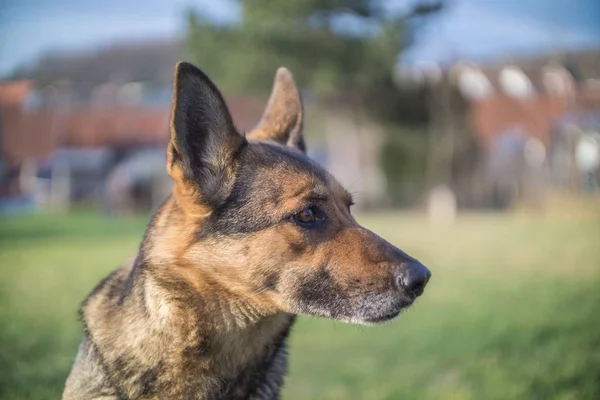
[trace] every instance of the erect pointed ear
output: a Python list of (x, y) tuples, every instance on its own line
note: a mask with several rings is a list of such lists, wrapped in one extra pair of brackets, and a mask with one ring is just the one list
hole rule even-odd
[(259, 125), (251, 132), (247, 136), (248, 139), (255, 140), (271, 140), (287, 146), (296, 148), (305, 153), (305, 145), (302, 133), (303, 119), (303, 107), (301, 97), (292, 75), (288, 69), (281, 67), (277, 71), (272, 92), (265, 111)]
[(245, 138), (237, 132), (223, 97), (214, 83), (198, 68), (187, 62), (181, 62), (175, 67), (174, 96), (171, 118), (171, 136), (168, 152), (167, 171), (176, 183), (175, 193), (179, 196), (193, 197), (193, 201), (198, 201), (207, 206), (214, 207), (224, 201), (230, 193), (234, 180), (237, 156), (246, 142)]

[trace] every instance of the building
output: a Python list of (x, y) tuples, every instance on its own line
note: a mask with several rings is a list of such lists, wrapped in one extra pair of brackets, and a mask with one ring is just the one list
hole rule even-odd
[(414, 71), (400, 69), (399, 80), (405, 86), (419, 84), (428, 92), (431, 140), (430, 159), (430, 186), (448, 185), (456, 195), (458, 205), (464, 207), (485, 207), (506, 208), (520, 201), (539, 203), (548, 190), (565, 190), (588, 193), (598, 190), (600, 174), (597, 167), (591, 171), (579, 166), (577, 151), (580, 142), (587, 143), (584, 152), (594, 152), (600, 145), (600, 50), (571, 54), (567, 57), (515, 60), (480, 65), (467, 61), (456, 62), (444, 69), (432, 63)]
[[(0, 185), (3, 197), (30, 196), (36, 204), (44, 204), (63, 209), (73, 202), (91, 203), (109, 208), (148, 209), (155, 207), (170, 191), (170, 182), (164, 171), (165, 151), (169, 138), (169, 120), (171, 108), (171, 86), (140, 82), (128, 82), (123, 84), (103, 83), (96, 86), (85, 99), (78, 96), (72, 82), (60, 81), (38, 88), (32, 81), (0, 82), (0, 116), (2, 179)], [(243, 130), (250, 130), (258, 121), (262, 112), (262, 103), (246, 97), (232, 97), (229, 105), (238, 127)], [(159, 193), (152, 194), (152, 188)]]

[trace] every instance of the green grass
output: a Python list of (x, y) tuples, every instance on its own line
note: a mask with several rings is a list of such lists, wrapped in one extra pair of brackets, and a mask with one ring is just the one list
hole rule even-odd
[[(420, 216), (388, 213), (360, 216), (359, 221), (427, 264), (434, 276), (423, 298), (396, 321), (379, 327), (368, 328), (303, 317), (295, 327), (290, 344), (291, 363), (283, 399), (600, 399), (600, 216), (563, 217), (487, 215), (466, 215), (451, 226), (430, 226)], [(102, 277), (135, 252), (146, 222), (145, 218), (105, 220), (87, 214), (64, 217), (38, 216), (0, 221), (0, 399), (58, 399), (81, 335), (76, 311), (82, 299)]]

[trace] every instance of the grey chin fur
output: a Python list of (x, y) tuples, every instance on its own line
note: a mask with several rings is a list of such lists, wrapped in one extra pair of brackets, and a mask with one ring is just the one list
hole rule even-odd
[(375, 325), (388, 322), (400, 314), (403, 309), (409, 307), (413, 302), (395, 293), (389, 293), (368, 294), (344, 298), (339, 298), (327, 305), (321, 304), (318, 302), (301, 302), (300, 307), (301, 313), (313, 316), (322, 317), (348, 323), (364, 325)]

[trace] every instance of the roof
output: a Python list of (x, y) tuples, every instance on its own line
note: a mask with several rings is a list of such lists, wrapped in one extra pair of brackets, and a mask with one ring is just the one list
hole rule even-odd
[[(152, 146), (165, 146), (169, 138), (169, 127), (170, 105), (154, 107), (144, 105), (96, 107), (88, 105), (75, 105), (70, 107), (44, 108), (29, 111), (20, 107), (31, 87), (31, 83), (16, 82), (4, 86), (1, 92), (8, 101), (0, 104), (0, 120), (2, 132), (2, 144), (0, 148), (11, 163), (19, 164), (26, 158), (45, 158), (58, 148), (66, 147), (81, 148), (106, 148)], [(250, 97), (231, 96), (227, 102), (237, 127), (241, 132), (250, 131), (259, 121), (264, 105), (261, 101)]]
[(33, 82), (30, 80), (17, 80), (19, 81), (0, 82), (0, 106), (4, 107), (11, 106), (19, 106), (23, 103), (33, 87)]
[(487, 147), (500, 135), (507, 130), (519, 126), (528, 136), (537, 138), (545, 144), (549, 144), (552, 124), (554, 120), (565, 114), (570, 108), (568, 102), (560, 98), (548, 96), (533, 96), (528, 99), (519, 100), (500, 93), (485, 99), (472, 103), (469, 113), (470, 124), (473, 132), (480, 143)]
[(519, 98), (512, 96), (503, 89), (500, 80), (501, 70), (508, 65), (490, 66), (478, 69), (485, 75), (493, 89), (490, 94), (478, 99), (466, 99), (469, 104), (468, 110), (468, 122), (472, 131), (479, 143), (487, 148), (500, 135), (510, 129), (518, 127), (529, 137), (534, 137), (540, 140), (546, 145), (550, 144), (553, 125), (558, 119), (570, 113), (588, 110), (600, 110), (600, 87), (594, 79), (587, 78), (584, 82), (576, 82), (560, 64), (556, 64), (553, 71), (565, 71), (565, 84), (559, 92), (553, 91), (544, 82), (545, 69), (530, 67), (521, 71), (531, 83), (531, 92)]

